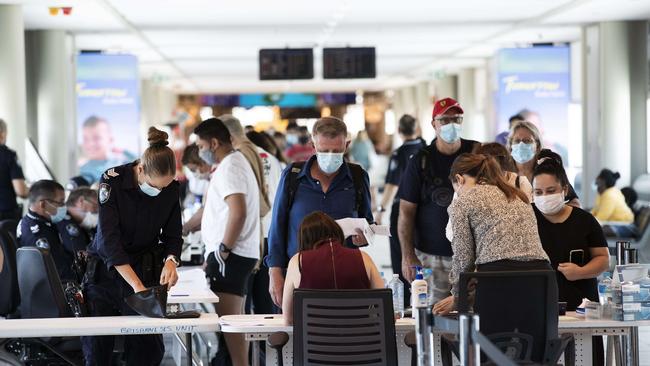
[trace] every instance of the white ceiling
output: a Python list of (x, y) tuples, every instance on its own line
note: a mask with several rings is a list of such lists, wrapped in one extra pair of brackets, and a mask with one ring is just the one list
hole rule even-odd
[[(443, 0), (331, 0), (324, 2), (309, 0), (25, 0), (0, 1), (0, 3), (22, 3), (24, 11), (26, 29), (65, 29), (76, 35), (77, 49), (98, 49), (137, 54), (142, 76), (155, 78), (165, 86), (179, 91), (224, 93), (286, 91), (348, 91), (360, 89), (383, 89), (409, 84), (427, 77), (440, 68), (453, 72), (459, 68), (483, 64), (498, 48), (540, 42), (565, 42), (579, 40), (580, 25), (591, 22), (632, 19), (650, 19), (650, 1), (646, 0)], [(375, 46), (377, 53), (377, 79), (336, 81), (320, 79), (321, 46)], [(304, 81), (258, 81), (258, 49), (274, 47), (315, 47), (315, 79)], [(69, 16), (49, 16), (48, 6), (73, 6), (73, 13)]]

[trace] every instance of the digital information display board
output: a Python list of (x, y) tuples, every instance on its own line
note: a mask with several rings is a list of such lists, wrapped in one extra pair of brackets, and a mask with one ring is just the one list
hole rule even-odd
[(376, 60), (374, 47), (366, 47), (362, 48), (323, 48), (323, 79), (345, 79), (372, 78), (376, 78)]
[(313, 60), (313, 49), (309, 48), (291, 49), (261, 49), (259, 52), (259, 76), (260, 80), (283, 80), (306, 79), (313, 79), (314, 75)]

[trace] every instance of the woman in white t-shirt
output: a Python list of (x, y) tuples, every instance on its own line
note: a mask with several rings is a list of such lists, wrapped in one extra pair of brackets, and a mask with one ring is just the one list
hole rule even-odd
[[(257, 181), (250, 165), (244, 156), (233, 148), (229, 131), (220, 119), (210, 118), (199, 125), (194, 131), (198, 138), (196, 143), (199, 148), (199, 156), (210, 165), (219, 164), (210, 181), (202, 219), (201, 236), (204, 243), (206, 260), (204, 267), (211, 289), (219, 296), (220, 301), (217, 305), (217, 313), (222, 316), (227, 315), (241, 314), (247, 291), (248, 280), (260, 256), (260, 241), (259, 195)], [(224, 335), (233, 366), (248, 365), (248, 345), (243, 336), (233, 333)]]

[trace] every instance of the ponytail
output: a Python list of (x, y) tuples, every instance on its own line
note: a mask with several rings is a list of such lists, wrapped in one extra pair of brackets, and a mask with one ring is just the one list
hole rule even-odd
[(503, 192), (509, 202), (518, 198), (525, 203), (529, 203), (529, 199), (526, 194), (506, 181), (503, 171), (497, 162), (493, 157), (480, 154), (464, 153), (459, 156), (452, 164), (450, 178), (452, 182), (456, 181), (455, 175), (467, 175), (476, 179), (478, 184), (484, 184), (493, 185)]

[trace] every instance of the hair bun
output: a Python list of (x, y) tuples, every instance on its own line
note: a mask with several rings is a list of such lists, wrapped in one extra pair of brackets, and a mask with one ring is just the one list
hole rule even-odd
[(613, 175), (614, 179), (619, 179), (621, 176), (619, 172), (615, 172)]
[(148, 141), (150, 147), (163, 147), (169, 145), (168, 139), (168, 135), (166, 132), (159, 130), (154, 127), (150, 127), (148, 131)]

